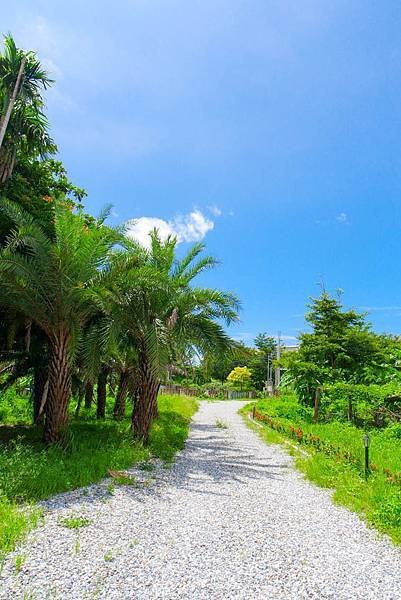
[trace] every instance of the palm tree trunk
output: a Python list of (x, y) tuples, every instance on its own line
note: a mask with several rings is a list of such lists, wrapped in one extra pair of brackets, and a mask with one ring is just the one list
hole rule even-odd
[(7, 149), (4, 145), (3, 148), (0, 148), (0, 184), (4, 184), (11, 176), (13, 172), (15, 166), (16, 160), (16, 153), (15, 148)]
[(132, 415), (132, 428), (133, 436), (144, 443), (148, 442), (149, 433), (151, 425), (157, 413), (157, 397), (160, 385), (158, 380), (152, 371), (146, 359), (141, 362), (139, 369), (138, 392)]
[(106, 400), (107, 388), (108, 368), (106, 366), (102, 366), (98, 377), (97, 386), (97, 419), (104, 419), (105, 417)]
[(1, 117), (0, 122), (0, 148), (1, 148), (3, 141), (7, 128), (12, 111), (15, 102), (19, 93), (24, 73), (24, 70), (26, 61), (26, 57), (23, 57), (20, 66), (15, 84), (9, 101), (7, 107), (5, 114)]
[(93, 396), (93, 387), (94, 387), (92, 382), (88, 380), (85, 385), (85, 401), (84, 403), (85, 409), (90, 409), (92, 404)]
[(43, 420), (44, 414), (44, 406), (45, 402), (43, 402), (46, 389), (46, 385), (48, 378), (48, 365), (40, 364), (41, 363), (34, 365), (33, 390), (33, 424), (39, 424)]
[(122, 371), (120, 375), (119, 384), (115, 403), (114, 407), (113, 414), (114, 419), (119, 420), (123, 418), (125, 414), (126, 398), (128, 390), (129, 379), (130, 377), (128, 372)]
[(68, 423), (68, 405), (71, 393), (71, 378), (70, 355), (69, 349), (70, 341), (68, 333), (61, 330), (50, 339), (49, 386), (48, 395), (46, 405), (46, 416), (44, 434), (44, 442), (48, 445), (53, 443), (59, 440), (61, 429)]
[(78, 418), (82, 404), (82, 399), (83, 401), (85, 391), (84, 387), (81, 382), (81, 384), (79, 386), (77, 401), (77, 404), (75, 412), (75, 417)]

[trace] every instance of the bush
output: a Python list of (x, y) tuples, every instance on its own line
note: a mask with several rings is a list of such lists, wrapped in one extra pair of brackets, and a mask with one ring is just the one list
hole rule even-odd
[(0, 423), (14, 424), (29, 423), (32, 421), (32, 404), (27, 397), (23, 397), (16, 391), (15, 387), (11, 387), (0, 395)]
[(218, 399), (224, 399), (227, 390), (232, 388), (228, 383), (222, 383), (218, 380), (214, 380), (204, 384), (200, 388), (201, 398), (208, 398), (212, 397)]
[(305, 420), (307, 421), (311, 419), (312, 413), (311, 409), (299, 403), (295, 395), (284, 395), (283, 396), (277, 397), (266, 398), (258, 402), (257, 405), (259, 411), (265, 413), (274, 418), (281, 418), (293, 421)]
[(401, 402), (401, 389), (397, 384), (377, 385), (369, 385), (342, 383), (323, 386), (321, 400), (321, 414), (328, 420), (333, 420), (344, 421), (349, 420), (360, 426), (382, 426), (388, 423), (389, 418), (386, 415), (385, 409), (396, 410), (400, 410)]
[(383, 434), (384, 438), (401, 440), (401, 424), (399, 423), (395, 423), (391, 425), (390, 425), (384, 430)]

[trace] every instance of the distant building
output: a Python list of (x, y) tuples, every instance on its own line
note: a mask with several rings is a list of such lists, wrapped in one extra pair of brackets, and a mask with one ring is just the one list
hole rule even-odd
[(298, 350), (299, 349), (299, 345), (297, 344), (293, 344), (295, 345), (281, 345), (281, 351), (284, 352), (293, 352)]

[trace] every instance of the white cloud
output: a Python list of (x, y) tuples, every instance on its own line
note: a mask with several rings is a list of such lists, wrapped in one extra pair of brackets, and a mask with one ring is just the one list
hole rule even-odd
[(22, 45), (33, 49), (39, 54), (40, 60), (45, 67), (50, 73), (58, 78), (62, 75), (62, 71), (55, 57), (59, 55), (57, 34), (52, 26), (46, 19), (41, 16), (37, 16), (30, 20), (23, 25), (17, 33), (17, 44), (21, 40)]
[(177, 215), (173, 220), (168, 221), (155, 217), (141, 217), (127, 222), (127, 236), (136, 240), (149, 249), (150, 243), (149, 233), (155, 228), (157, 228), (162, 239), (166, 239), (170, 235), (175, 236), (178, 242), (193, 242), (202, 240), (208, 232), (214, 228), (214, 222), (206, 218), (200, 210), (196, 209), (185, 215)]
[(336, 220), (338, 223), (345, 224), (349, 224), (348, 217), (346, 213), (345, 212), (341, 212), (336, 216)]
[(216, 217), (218, 217), (222, 215), (222, 210), (216, 205), (212, 205), (208, 207), (209, 211)]

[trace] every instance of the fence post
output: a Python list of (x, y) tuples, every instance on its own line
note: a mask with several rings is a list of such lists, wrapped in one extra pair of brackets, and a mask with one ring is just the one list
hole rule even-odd
[(252, 410), (252, 417), (254, 421), (255, 419), (256, 406), (254, 403)]

